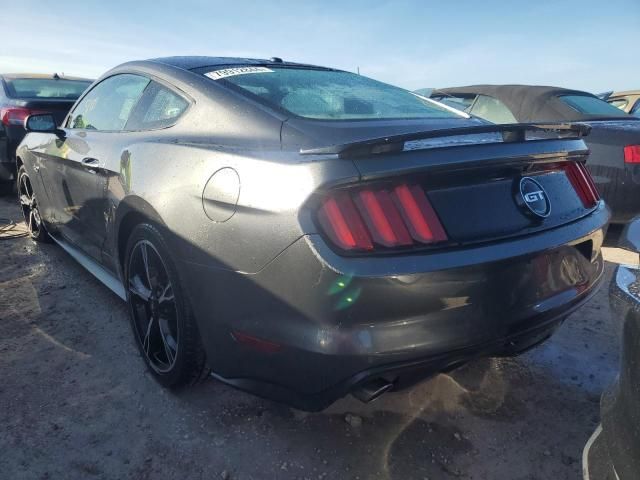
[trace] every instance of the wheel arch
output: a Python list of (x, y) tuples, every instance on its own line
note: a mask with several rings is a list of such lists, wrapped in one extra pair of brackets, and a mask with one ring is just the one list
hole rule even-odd
[(157, 210), (148, 202), (142, 198), (137, 196), (130, 196), (123, 199), (118, 206), (116, 212), (114, 225), (115, 225), (114, 231), (115, 235), (114, 244), (118, 267), (124, 272), (124, 259), (126, 252), (127, 241), (134, 227), (142, 223), (150, 223), (158, 227), (165, 227), (165, 224)]

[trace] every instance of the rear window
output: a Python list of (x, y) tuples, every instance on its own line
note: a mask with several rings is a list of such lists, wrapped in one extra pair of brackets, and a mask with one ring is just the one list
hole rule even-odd
[(498, 99), (485, 95), (463, 96), (455, 96), (451, 95), (441, 96), (432, 96), (442, 103), (458, 109), (493, 123), (500, 124), (517, 123), (516, 119), (512, 113), (505, 104)]
[(484, 95), (479, 95), (473, 104), (470, 113), (493, 123), (500, 124), (517, 123), (516, 119), (512, 113), (505, 104), (496, 98)]
[(623, 117), (627, 116), (627, 114), (614, 106), (598, 98), (585, 95), (564, 95), (559, 97), (560, 100), (582, 114), (612, 117), (616, 116)]
[(458, 118), (459, 115), (434, 102), (425, 99), (405, 90), (352, 73), (320, 69), (280, 67), (239, 67), (216, 70), (206, 73), (210, 78), (237, 89), (266, 103), (301, 117), (323, 120), (405, 119), (422, 118)]
[(475, 99), (475, 96), (469, 97), (459, 97), (447, 95), (448, 96), (442, 96), (432, 95), (432, 97), (440, 102), (462, 111), (468, 112), (469, 106), (470, 108)]
[(76, 100), (92, 82), (87, 81), (46, 78), (16, 78), (14, 79), (5, 79), (8, 96), (14, 98), (58, 98), (69, 99)]

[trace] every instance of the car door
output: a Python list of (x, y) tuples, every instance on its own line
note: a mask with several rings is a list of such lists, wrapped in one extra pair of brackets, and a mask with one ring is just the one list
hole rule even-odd
[(108, 171), (105, 167), (115, 157), (119, 158), (119, 152), (123, 141), (122, 132), (129, 116), (151, 80), (143, 76), (130, 74), (117, 74), (98, 83), (78, 102), (68, 117), (63, 129), (64, 133), (56, 142), (55, 148), (47, 149), (40, 173), (52, 206), (52, 220), (58, 233), (96, 260), (101, 261), (101, 250), (106, 237), (106, 213), (105, 194)]
[[(133, 146), (139, 145), (144, 142), (154, 142), (164, 134), (164, 130), (174, 125), (192, 103), (192, 99), (188, 98), (184, 93), (174, 89), (170, 86), (153, 80), (146, 87), (142, 96), (132, 110), (124, 128), (112, 145), (114, 152), (105, 158), (105, 162), (102, 166), (102, 174), (106, 181), (105, 205), (103, 210), (106, 227), (114, 221), (113, 214), (116, 210), (120, 201), (130, 193), (133, 181), (132, 154), (131, 150)], [(117, 271), (116, 245), (105, 243), (102, 254), (102, 262), (105, 267), (115, 272)], [(148, 158), (143, 155), (135, 159), (136, 163), (140, 162), (149, 168), (138, 168), (137, 171), (145, 170), (152, 174), (153, 158)]]

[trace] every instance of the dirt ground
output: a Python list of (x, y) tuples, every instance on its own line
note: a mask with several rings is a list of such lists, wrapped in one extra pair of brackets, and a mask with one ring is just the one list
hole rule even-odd
[[(159, 387), (147, 373), (134, 344), (124, 304), (55, 245), (37, 245), (25, 238), (0, 239), (0, 479), (383, 479), (580, 479), (582, 448), (598, 422), (598, 401), (603, 388), (615, 377), (619, 349), (609, 310), (606, 288), (567, 321), (550, 342), (516, 359), (478, 361), (450, 375), (440, 375), (404, 392), (389, 394), (366, 406), (353, 398), (344, 398), (322, 413), (306, 414), (235, 390), (212, 380), (190, 390), (172, 394)], [(12, 199), (0, 199), (0, 217), (21, 218)], [(621, 262), (634, 260), (617, 249), (607, 249), (607, 258)], [(615, 264), (609, 260), (606, 273), (609, 278)]]

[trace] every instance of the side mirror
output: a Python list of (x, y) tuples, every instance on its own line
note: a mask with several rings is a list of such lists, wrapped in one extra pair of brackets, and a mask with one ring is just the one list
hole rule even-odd
[(57, 134), (59, 130), (53, 115), (44, 113), (42, 114), (34, 114), (27, 116), (24, 122), (24, 127), (27, 132), (56, 133)]
[(620, 247), (624, 249), (639, 253), (640, 253), (640, 215), (626, 225), (621, 235), (620, 240)]

